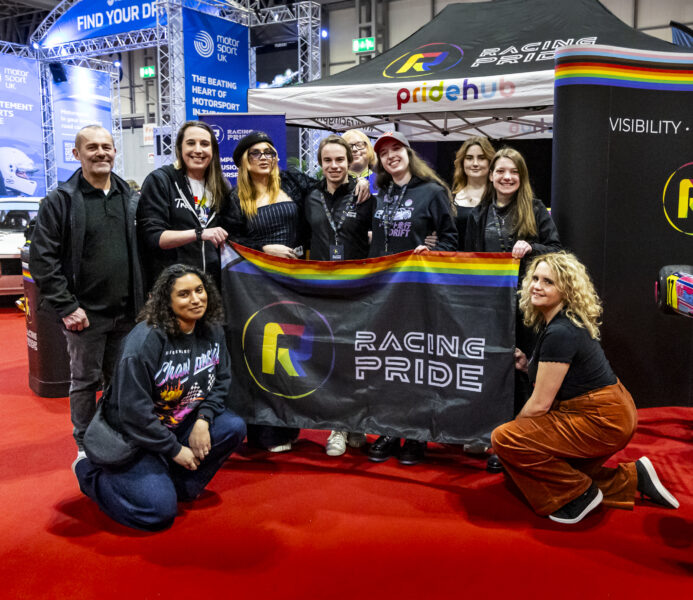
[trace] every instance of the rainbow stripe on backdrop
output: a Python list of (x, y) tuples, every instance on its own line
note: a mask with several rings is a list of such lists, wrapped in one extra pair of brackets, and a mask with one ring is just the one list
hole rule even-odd
[[(519, 260), (513, 259), (509, 253), (486, 253), (482, 254), (437, 252), (424, 255), (405, 253), (372, 259), (331, 262), (293, 260), (276, 257), (233, 244), (234, 249), (245, 261), (232, 258), (227, 268), (233, 271), (253, 275), (264, 275), (292, 287), (314, 287), (338, 289), (368, 287), (376, 285), (403, 283), (516, 288), (519, 269)], [(226, 252), (234, 252), (227, 248)]]
[(652, 52), (605, 46), (594, 46), (590, 47), (571, 47), (556, 51), (555, 72), (555, 85), (558, 87), (566, 85), (595, 85), (676, 91), (693, 91), (693, 53), (674, 53)]

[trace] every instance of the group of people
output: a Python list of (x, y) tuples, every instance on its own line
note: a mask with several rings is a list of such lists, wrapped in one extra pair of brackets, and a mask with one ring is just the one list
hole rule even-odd
[[(317, 180), (296, 171), (279, 171), (277, 151), (268, 134), (255, 131), (239, 141), (232, 158), (238, 169), (237, 186), (230, 188), (222, 175), (218, 144), (211, 128), (201, 121), (184, 123), (176, 138), (176, 163), (153, 171), (136, 194), (112, 170), (116, 150), (110, 133), (96, 125), (78, 131), (73, 152), (82, 167), (42, 201), (31, 245), (30, 269), (45, 304), (63, 320), (71, 364), (70, 409), (78, 455), (73, 467), (82, 490), (112, 518), (131, 527), (152, 530), (168, 527), (175, 517), (177, 502), (194, 500), (247, 434), (248, 442), (274, 452), (287, 451), (300, 432), (293, 428), (246, 424), (225, 404), (231, 382), (219, 291), (221, 246), (229, 240), (279, 257), (334, 261), (383, 256), (408, 251), (509, 252), (522, 263), (516, 354), (519, 382), (526, 371), (530, 386), (515, 420), (496, 429), (490, 439), (502, 464), (538, 513), (564, 523), (577, 522), (602, 502), (631, 507), (637, 490), (665, 506), (678, 507), (647, 458), (612, 469), (603, 468), (604, 460), (625, 446), (635, 430), (636, 414), (631, 397), (612, 372), (598, 342), (601, 305), (585, 269), (573, 255), (562, 252), (557, 230), (546, 208), (533, 194), (522, 154), (508, 147), (495, 151), (486, 137), (469, 138), (457, 153), (452, 191), (398, 131), (382, 134), (373, 145), (361, 130), (323, 138), (317, 154), (324, 178)], [(404, 465), (422, 461), (427, 441), (380, 435), (368, 449), (369, 458), (377, 463), (396, 455)], [(366, 443), (365, 432), (331, 431), (326, 452), (334, 457)], [(105, 389), (97, 410), (96, 395), (101, 386)]]

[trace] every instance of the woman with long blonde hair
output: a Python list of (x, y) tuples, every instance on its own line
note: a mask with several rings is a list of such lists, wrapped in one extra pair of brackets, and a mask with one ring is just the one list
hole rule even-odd
[[(225, 222), (229, 232), (229, 239), (248, 247), (279, 257), (293, 259), (301, 258), (310, 239), (310, 228), (304, 214), (304, 204), (307, 197), (317, 184), (316, 180), (295, 170), (280, 171), (278, 164), (278, 153), (271, 138), (265, 132), (255, 131), (240, 140), (233, 153), (233, 159), (238, 169), (237, 185), (232, 191), (230, 199), (230, 209)], [(248, 438), (250, 443), (273, 452), (291, 451), (292, 443), (298, 436), (301, 430), (294, 428), (250, 424), (248, 428)], [(367, 195), (367, 183), (363, 182), (358, 188)]]
[(530, 264), (522, 284), (520, 303), (526, 324), (539, 331), (539, 338), (530, 359), (518, 348), (515, 353), (516, 368), (528, 372), (533, 392), (515, 420), (499, 427), (492, 434), (493, 447), (503, 466), (536, 512), (558, 523), (575, 524), (600, 505), (629, 509), (633, 507), (636, 490), (656, 503), (669, 508), (678, 508), (679, 502), (662, 484), (650, 460), (645, 456), (634, 462), (622, 463), (615, 467), (604, 467), (604, 462), (627, 445), (636, 429), (637, 412), (631, 396), (612, 371), (599, 342), (599, 326), (602, 309), (601, 303), (584, 266), (571, 254), (563, 252), (536, 257)]
[(314, 180), (296, 171), (280, 172), (278, 165), (278, 154), (272, 140), (266, 133), (257, 131), (242, 138), (234, 150), (233, 158), (238, 170), (237, 185), (231, 192), (228, 226), (230, 239), (246, 246), (277, 256), (287, 258), (299, 258), (302, 254), (303, 233), (301, 229), (303, 196), (314, 186)]

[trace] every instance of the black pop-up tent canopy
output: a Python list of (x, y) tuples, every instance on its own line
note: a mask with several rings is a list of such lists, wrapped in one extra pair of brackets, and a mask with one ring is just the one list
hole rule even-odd
[(596, 0), (499, 0), (492, 2), (449, 5), (431, 21), (395, 47), (367, 62), (335, 75), (316, 81), (286, 88), (250, 90), (249, 95), (249, 112), (286, 113), (287, 123), (342, 131), (356, 126), (376, 131), (392, 128), (393, 121), (412, 140), (426, 141), (460, 139), (481, 133), (493, 138), (532, 137), (550, 137), (554, 94), (554, 53), (557, 48), (572, 45), (609, 45), (640, 49), (681, 52), (681, 48), (635, 30), (622, 22)]

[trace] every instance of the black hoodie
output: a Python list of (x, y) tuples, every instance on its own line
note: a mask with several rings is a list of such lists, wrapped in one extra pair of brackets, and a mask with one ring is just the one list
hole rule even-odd
[[(450, 211), (450, 204), (444, 188), (437, 183), (413, 177), (405, 187), (404, 194), (393, 217), (386, 245), (386, 238), (383, 226), (386, 190), (382, 191), (377, 197), (377, 204), (372, 223), (372, 240), (368, 257), (378, 257), (412, 250), (424, 243), (424, 238), (436, 231), (438, 242), (434, 250), (447, 251), (457, 251), (457, 230)], [(402, 188), (393, 184), (392, 192), (395, 197), (401, 193)]]
[[(203, 227), (195, 210), (194, 200), (183, 169), (177, 169), (172, 165), (166, 165), (150, 173), (143, 183), (137, 215), (137, 223), (142, 261), (146, 276), (146, 289), (150, 289), (163, 269), (173, 264), (180, 263), (194, 266), (211, 275), (219, 286), (220, 274), (220, 261), (218, 249), (210, 242), (196, 241), (171, 249), (162, 249), (159, 244), (162, 233), (167, 230), (183, 231)], [(206, 224), (207, 228), (221, 226), (220, 216), (212, 211)], [(225, 195), (222, 211), (228, 206), (228, 195)]]

